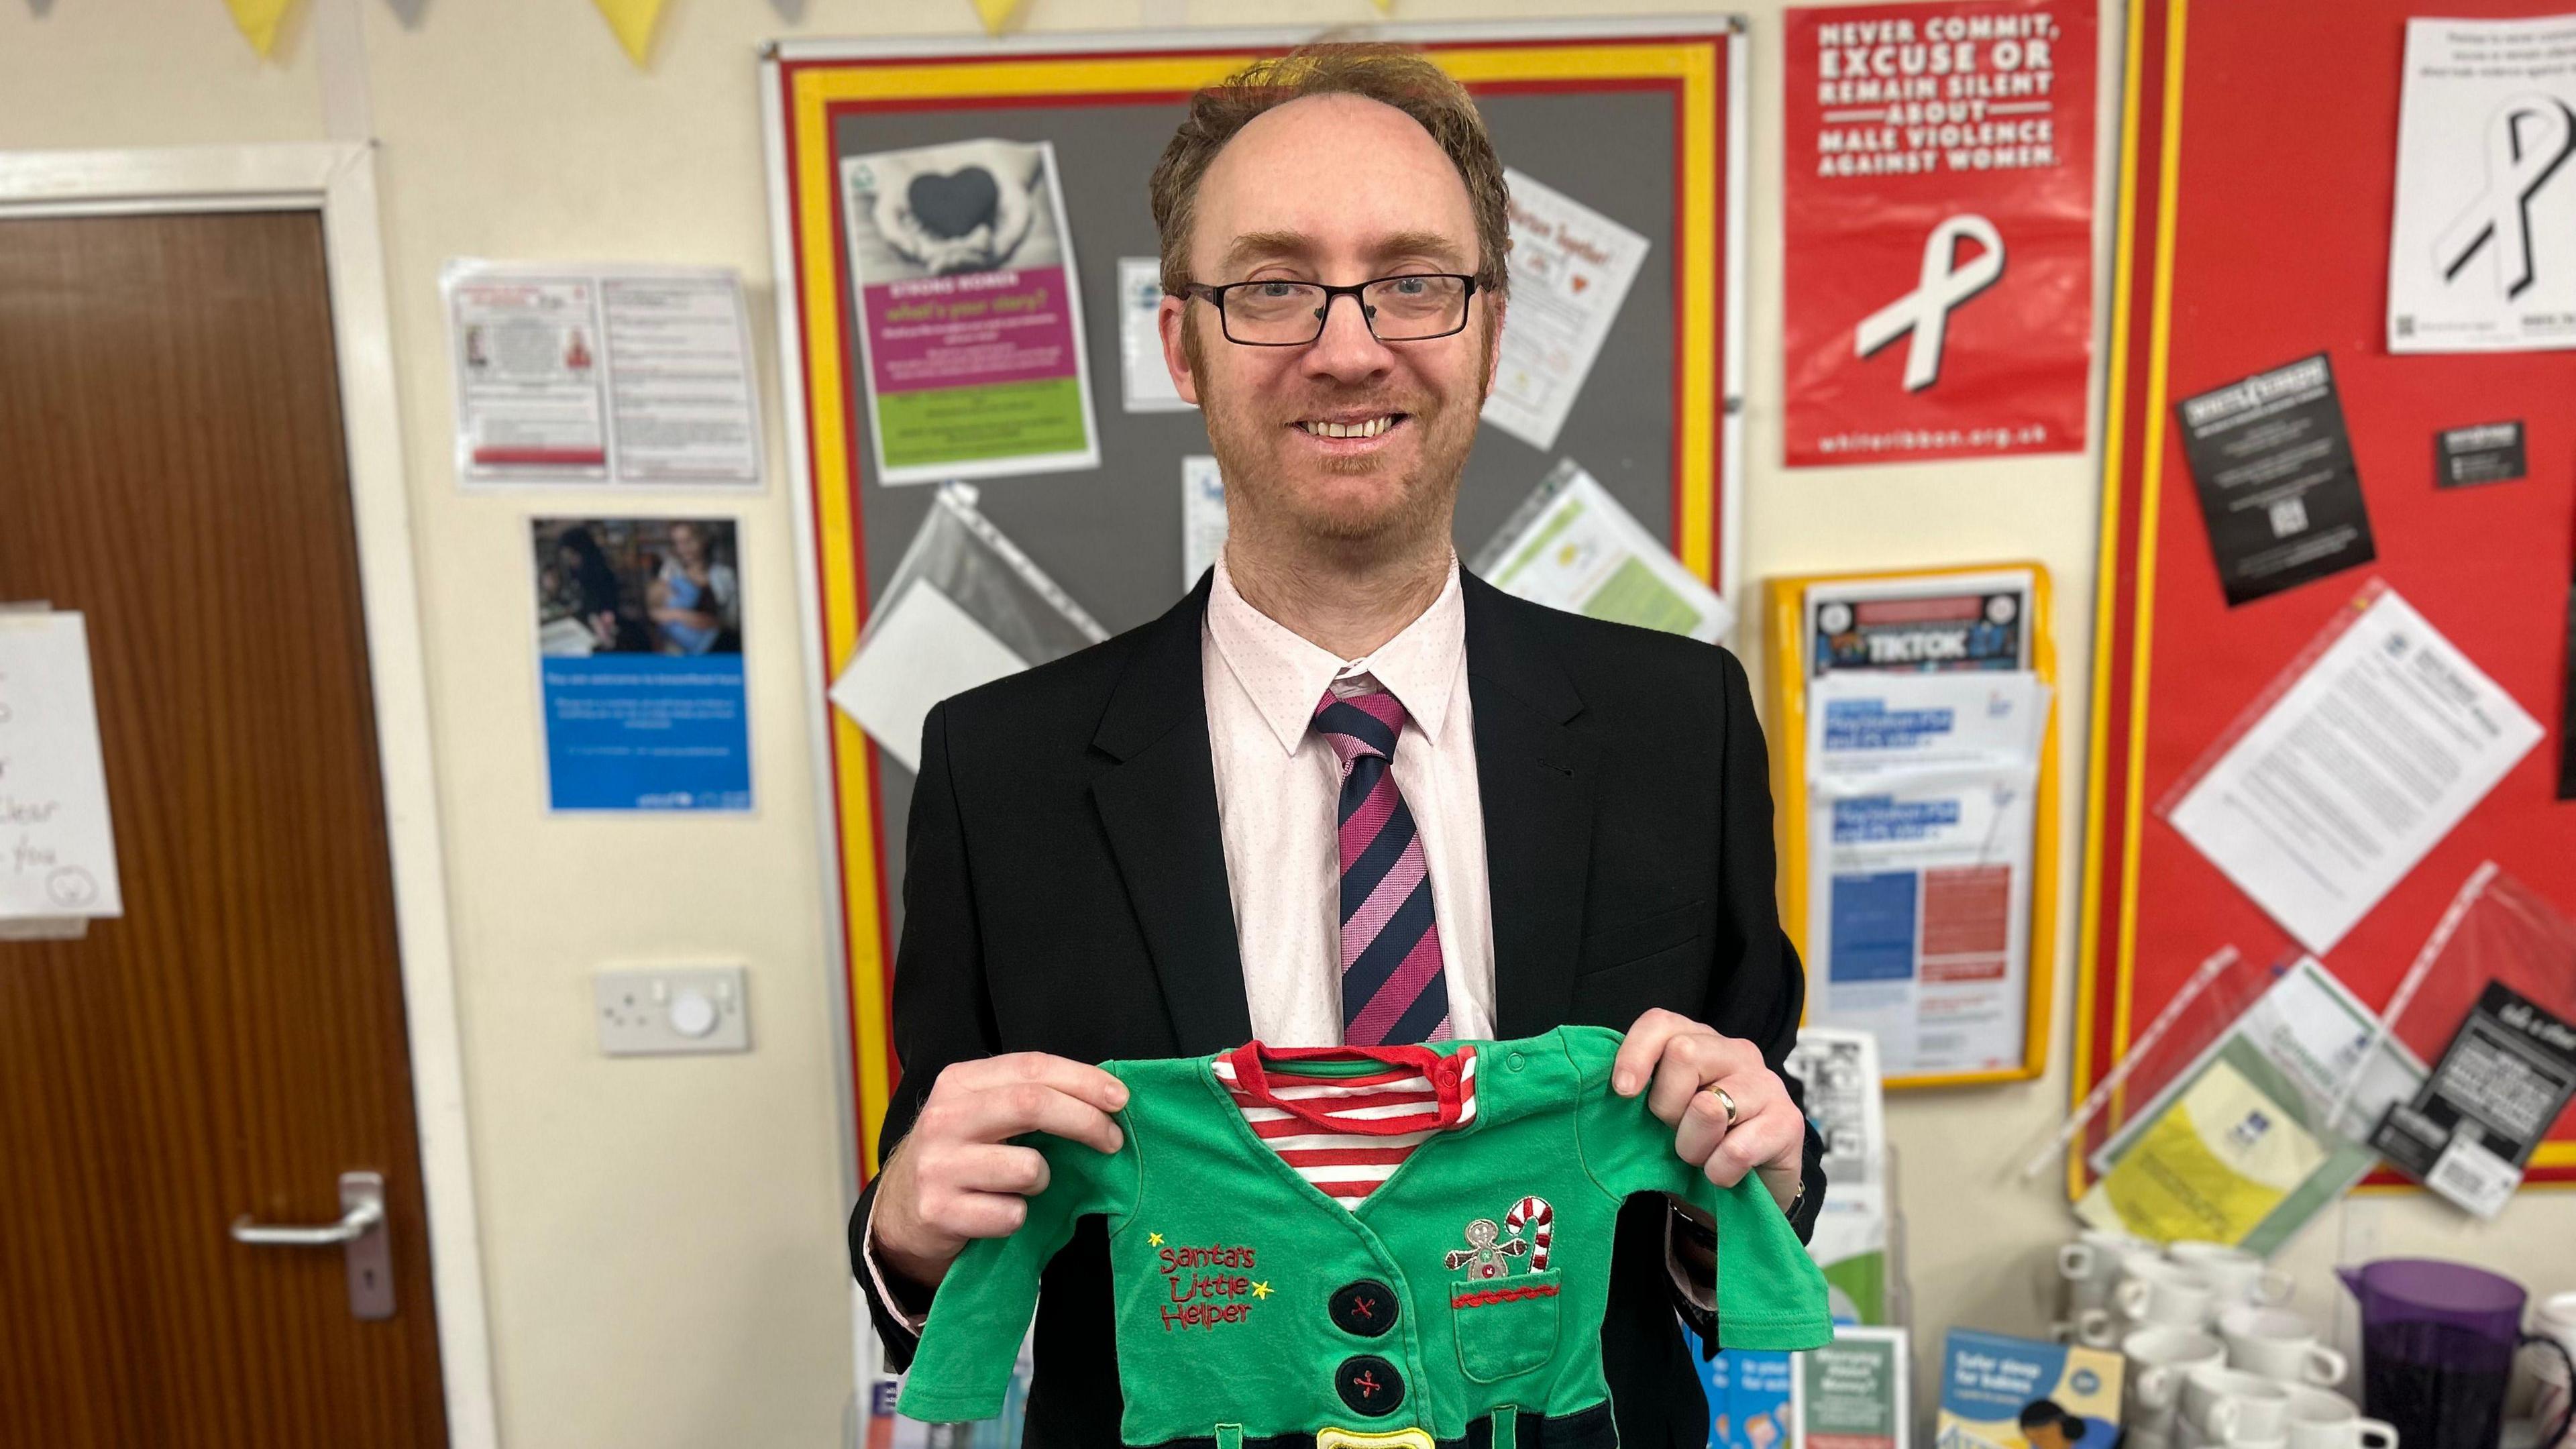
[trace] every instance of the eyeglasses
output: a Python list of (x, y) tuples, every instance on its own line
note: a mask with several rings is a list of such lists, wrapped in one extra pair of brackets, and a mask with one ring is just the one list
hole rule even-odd
[(1216, 304), (1225, 338), (1240, 345), (1301, 347), (1320, 338), (1335, 297), (1354, 296), (1365, 324), (1380, 342), (1431, 340), (1457, 333), (1465, 327), (1469, 300), (1478, 287), (1476, 277), (1459, 274), (1406, 274), (1343, 287), (1273, 278), (1221, 285), (1185, 284), (1180, 295), (1205, 298)]

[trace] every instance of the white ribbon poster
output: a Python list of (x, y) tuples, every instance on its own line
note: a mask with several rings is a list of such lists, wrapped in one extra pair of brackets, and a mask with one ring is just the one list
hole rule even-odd
[(2410, 19), (2407, 28), (2389, 275), (2388, 346), (2395, 354), (2576, 348), (2576, 14), (2506, 20)]

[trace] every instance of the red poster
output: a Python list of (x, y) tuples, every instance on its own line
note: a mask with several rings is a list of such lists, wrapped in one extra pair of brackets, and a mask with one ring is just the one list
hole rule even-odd
[(1945, 0), (1939, 3), (1790, 9), (1786, 29), (1785, 319), (1785, 462), (1790, 466), (2078, 451), (2084, 447), (2089, 360), (2097, 26), (2093, 4), (2021, 0)]

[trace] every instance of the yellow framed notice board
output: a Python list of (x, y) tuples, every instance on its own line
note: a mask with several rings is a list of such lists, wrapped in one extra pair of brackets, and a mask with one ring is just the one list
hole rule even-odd
[[(1973, 1084), (2035, 1078), (2045, 1069), (2056, 935), (2060, 790), (2049, 572), (2034, 561), (2003, 564), (1773, 577), (1766, 586), (1769, 722), (1779, 823), (1782, 920), (1807, 967), (1809, 1023), (1876, 1030), (1888, 1088)], [(1904, 776), (1873, 775), (1851, 761), (1881, 744), (1892, 763), (1928, 751)], [(2008, 741), (2021, 770), (1999, 767), (1998, 741)], [(1819, 746), (1816, 726), (1835, 725)]]
[[(896, 1079), (888, 1011), (911, 775), (827, 698), (936, 494), (941, 477), (975, 479), (980, 514), (1108, 632), (1146, 623), (1183, 595), (1184, 480), (1209, 447), (1194, 410), (1144, 402), (1121, 353), (1121, 320), (1156, 251), (1145, 181), (1194, 90), (1311, 37), (1299, 31), (1201, 31), (1016, 37), (1000, 41), (804, 42), (776, 46), (762, 70), (786, 421), (790, 449), (828, 907), (844, 1022), (844, 1136), (852, 1185), (876, 1169), (876, 1133)], [(1745, 98), (1743, 22), (1727, 15), (1377, 28), (1373, 36), (1418, 45), (1474, 93), (1505, 164), (1641, 239), (1644, 256), (1595, 360), (1546, 448), (1485, 422), (1469, 465), (1456, 522), (1461, 556), (1471, 556), (1560, 459), (1575, 459), (1689, 568), (1742, 608), (1737, 585)], [(1039, 192), (1052, 188), (1047, 267), (1060, 269), (1082, 374), (990, 392), (991, 413), (1048, 439), (1043, 468), (991, 457), (925, 467), (917, 444), (940, 420), (890, 405), (889, 367), (911, 364), (874, 308), (872, 215), (855, 211), (861, 166), (882, 195), (885, 157), (942, 158), (964, 147), (1043, 160)], [(921, 163), (941, 186), (951, 160)], [(1624, 164), (1599, 164), (1611, 144)]]

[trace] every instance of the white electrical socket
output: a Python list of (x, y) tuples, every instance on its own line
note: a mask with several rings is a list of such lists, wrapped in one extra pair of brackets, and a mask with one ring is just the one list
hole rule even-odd
[(734, 1052), (749, 1050), (744, 967), (636, 968), (598, 971), (593, 980), (601, 1051), (608, 1055)]

